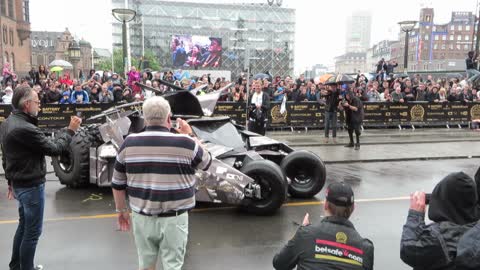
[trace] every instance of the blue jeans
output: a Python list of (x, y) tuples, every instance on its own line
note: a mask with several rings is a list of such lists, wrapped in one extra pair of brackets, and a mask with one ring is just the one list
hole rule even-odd
[(34, 264), (34, 259), (37, 243), (42, 232), (45, 198), (44, 188), (46, 184), (42, 184), (35, 187), (25, 188), (13, 188), (13, 190), (15, 197), (18, 201), (19, 219), (19, 223), (14, 237), (11, 261), (9, 265), (11, 270), (33, 270)]
[(337, 112), (331, 112), (325, 111), (325, 119), (324, 123), (325, 127), (325, 137), (328, 138), (329, 136), (329, 130), (332, 129), (332, 137), (335, 138), (336, 138), (337, 120)]

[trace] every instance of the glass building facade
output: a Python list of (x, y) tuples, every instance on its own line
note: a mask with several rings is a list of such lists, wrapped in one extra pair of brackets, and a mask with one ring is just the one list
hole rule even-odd
[[(221, 67), (210, 69), (227, 70), (232, 71), (232, 76), (236, 76), (250, 68), (252, 74), (269, 72), (275, 76), (293, 75), (294, 61), (295, 29), (295, 10), (281, 7), (276, 4), (269, 5), (267, 0), (247, 3), (228, 3), (219, 1), (208, 3), (148, 0), (112, 0), (112, 8), (125, 8), (127, 2), (129, 8), (137, 11), (138, 15), (135, 21), (129, 23), (130, 44), (132, 59), (139, 59), (142, 54), (142, 35), (145, 50), (153, 51), (157, 56), (162, 67), (173, 67), (171, 45), (173, 35), (195, 35), (222, 38), (223, 51)], [(113, 49), (122, 48), (121, 24), (113, 19)]]

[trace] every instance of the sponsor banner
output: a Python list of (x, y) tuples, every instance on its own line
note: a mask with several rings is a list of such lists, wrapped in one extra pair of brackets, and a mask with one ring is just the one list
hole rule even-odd
[[(474, 119), (480, 119), (480, 103), (427, 103), (417, 102), (401, 104), (383, 103), (373, 103), (365, 102), (364, 107), (364, 126), (390, 126), (416, 124), (428, 125), (466, 123)], [(301, 102), (297, 103), (287, 102), (284, 111), (280, 103), (272, 102), (268, 115), (268, 128), (297, 127), (315, 127), (320, 128), (324, 126), (324, 106), (314, 102)], [(71, 105), (43, 104), (38, 117), (40, 127), (50, 129), (56, 129), (68, 126), (71, 116), (80, 112), (84, 120), (102, 112), (113, 106), (112, 104), (91, 104)], [(227, 116), (234, 120), (241, 125), (245, 125), (247, 113), (245, 103), (229, 102), (217, 102), (213, 116)], [(12, 109), (11, 105), (0, 105), (0, 124), (11, 114)], [(338, 124), (344, 123), (344, 112), (338, 112)], [(94, 121), (100, 123), (105, 120), (100, 118)]]

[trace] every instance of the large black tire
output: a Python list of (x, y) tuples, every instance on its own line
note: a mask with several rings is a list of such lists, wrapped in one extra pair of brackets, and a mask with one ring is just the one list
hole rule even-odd
[(62, 184), (72, 188), (78, 188), (87, 186), (89, 183), (89, 178), (90, 174), (89, 169), (89, 151), (93, 138), (85, 128), (81, 128), (73, 137), (68, 151), (60, 156), (52, 157), (52, 164), (55, 174), (59, 179)]
[(278, 165), (271, 161), (267, 160), (257, 160), (246, 164), (245, 166), (241, 168), (241, 172), (254, 179), (256, 183), (261, 186), (262, 199), (245, 198), (245, 204), (242, 206), (245, 211), (258, 215), (270, 215), (276, 212), (277, 209), (280, 208), (286, 199), (287, 191), (287, 183), (284, 174)]
[(284, 158), (281, 163), (280, 166), (286, 176), (290, 181), (290, 185), (288, 187), (288, 191), (292, 197), (301, 198), (311, 198), (317, 194), (324, 186), (326, 179), (326, 169), (322, 160), (314, 153), (304, 150), (299, 150), (291, 153)]

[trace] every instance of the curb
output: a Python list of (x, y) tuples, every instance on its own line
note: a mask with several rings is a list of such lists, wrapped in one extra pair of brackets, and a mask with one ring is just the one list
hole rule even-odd
[(455, 156), (433, 157), (423, 157), (407, 158), (403, 158), (381, 159), (359, 160), (352, 160), (330, 161), (324, 161), (325, 164), (342, 164), (363, 163), (370, 163), (389, 162), (393, 162), (414, 161), (419, 161), (440, 160), (462, 159), (476, 159), (480, 158), (480, 154), (475, 156)]
[[(446, 143), (471, 142), (479, 142), (479, 140), (477, 139), (469, 139), (467, 140), (459, 140), (437, 141), (399, 141), (377, 142), (362, 142), (361, 145), (376, 145), (397, 144), (425, 144)], [(304, 147), (309, 146), (318, 147), (322, 146), (327, 147), (344, 146), (347, 142), (343, 143), (337, 143), (335, 144), (331, 143), (327, 144), (323, 143), (289, 143), (285, 142), (288, 146), (293, 147)]]

